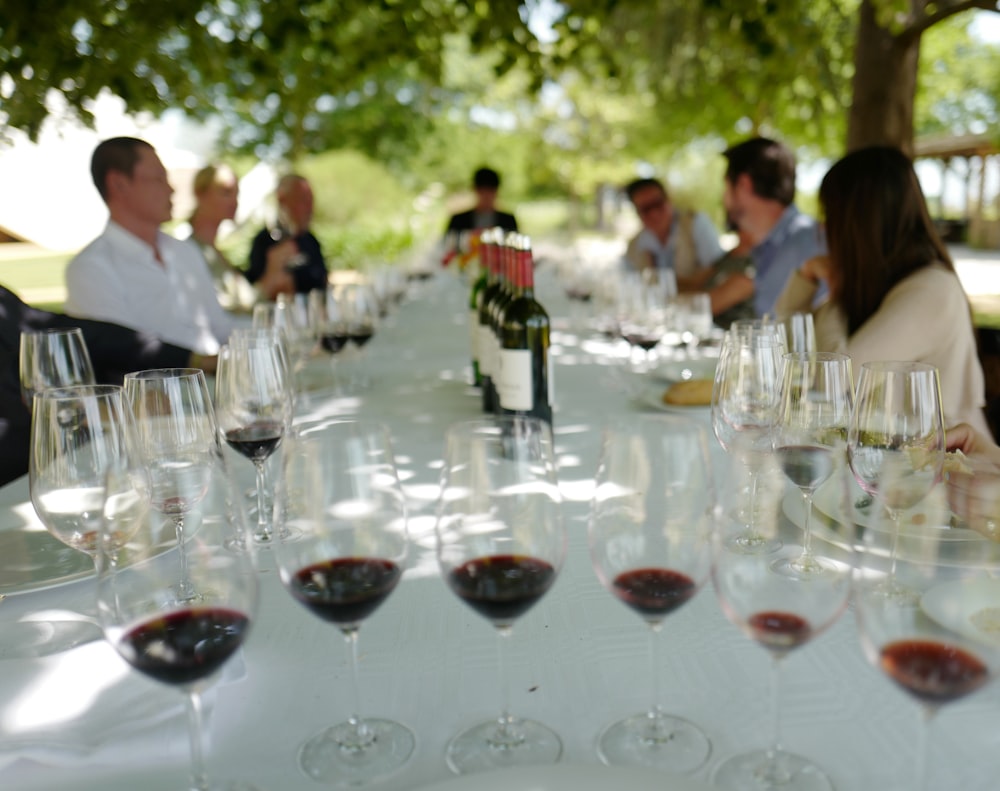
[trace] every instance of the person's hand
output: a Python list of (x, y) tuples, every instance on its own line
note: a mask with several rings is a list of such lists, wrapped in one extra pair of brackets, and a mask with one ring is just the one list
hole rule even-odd
[(272, 301), (280, 294), (294, 294), (295, 290), (294, 280), (289, 271), (289, 263), (300, 254), (299, 248), (293, 239), (285, 239), (272, 246), (267, 253), (265, 270), (256, 285), (265, 298)]
[(192, 352), (189, 361), (189, 367), (194, 368), (198, 368), (202, 370), (207, 374), (214, 374), (217, 368), (217, 363), (218, 359), (217, 355), (203, 355)]
[(830, 268), (830, 262), (828, 256), (824, 255), (818, 255), (806, 260), (800, 268), (799, 273), (802, 277), (811, 282), (816, 283), (825, 282), (829, 280)]
[(959, 424), (946, 431), (946, 448), (953, 453), (945, 462), (947, 494), (949, 504), (953, 512), (967, 523), (970, 528), (995, 541), (1000, 541), (1000, 448), (989, 439), (967, 424)]

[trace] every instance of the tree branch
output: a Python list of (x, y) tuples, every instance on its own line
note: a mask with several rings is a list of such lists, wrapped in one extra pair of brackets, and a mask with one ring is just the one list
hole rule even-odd
[(913, 22), (896, 35), (896, 40), (904, 46), (919, 37), (929, 28), (954, 14), (968, 10), (975, 9), (1000, 13), (1000, 0), (953, 0), (949, 2), (941, 0), (935, 4), (936, 10), (930, 14), (922, 14), (915, 18)]

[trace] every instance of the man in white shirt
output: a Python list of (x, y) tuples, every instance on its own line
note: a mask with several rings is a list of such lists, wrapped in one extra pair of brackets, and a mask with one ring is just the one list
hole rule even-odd
[(173, 190), (168, 181), (166, 170), (151, 145), (137, 138), (119, 137), (102, 141), (92, 155), (91, 170), (94, 183), (109, 209), (110, 219), (104, 232), (71, 260), (66, 271), (67, 298), (64, 310), (70, 315), (110, 321), (155, 335), (161, 339), (203, 355), (214, 355), (233, 329), (233, 320), (221, 307), (204, 260), (194, 246), (161, 232), (160, 225), (171, 219)]
[(683, 287), (685, 279), (693, 277), (701, 270), (710, 266), (723, 254), (717, 231), (709, 218), (703, 213), (677, 209), (671, 200), (662, 182), (654, 178), (642, 178), (632, 182), (624, 188), (643, 225), (642, 231), (630, 241), (626, 253), (626, 260), (631, 268), (640, 271), (650, 268), (656, 270), (673, 269), (679, 285)]

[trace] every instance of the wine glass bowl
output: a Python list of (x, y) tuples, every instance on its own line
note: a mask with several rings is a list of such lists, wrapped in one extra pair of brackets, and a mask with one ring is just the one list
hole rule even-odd
[(33, 398), (32, 437), (29, 464), (29, 486), (33, 506), (40, 519), (50, 533), (64, 543), (91, 556), (96, 553), (105, 495), (105, 479), (110, 463), (125, 460), (134, 447), (130, 416), (123, 403), (121, 387), (108, 385), (79, 385), (74, 387), (52, 388), (37, 392)]
[(94, 371), (81, 328), (69, 328), (22, 332), (19, 341), (19, 373), (22, 396), (25, 405), (31, 408), (33, 395), (51, 387), (67, 387), (77, 385), (92, 385), (96, 383)]
[(608, 591), (639, 615), (650, 627), (650, 664), (653, 694), (649, 710), (609, 724), (598, 739), (599, 757), (606, 764), (645, 766), (678, 773), (692, 772), (707, 760), (711, 747), (708, 739), (698, 727), (684, 719), (664, 712), (659, 699), (658, 633), (666, 617), (694, 597), (709, 577), (711, 558), (711, 533), (716, 501), (705, 431), (682, 418), (644, 417), (631, 424), (613, 426), (605, 429), (588, 529), (591, 558), (597, 576)]
[(551, 429), (544, 420), (508, 415), (494, 420), (453, 424), (446, 432), (444, 465), (436, 528), (438, 561), (446, 583), (459, 599), (496, 627), (499, 642), (502, 704), (500, 716), (466, 729), (451, 739), (445, 756), (450, 769), (459, 774), (507, 766), (556, 763), (563, 746), (557, 734), (542, 723), (516, 717), (509, 713), (503, 650), (516, 620), (530, 610), (553, 585), (566, 556), (567, 538), (560, 511), (561, 499), (557, 485)]
[(347, 720), (324, 730), (305, 743), (299, 753), (299, 767), (314, 780), (340, 785), (357, 785), (377, 781), (397, 771), (410, 758), (416, 741), (408, 727), (388, 719), (361, 716), (357, 653), (358, 632), (362, 623), (381, 607), (399, 583), (408, 550), (406, 508), (394, 461), (387, 426), (372, 421), (337, 421), (302, 425), (289, 437), (283, 485), (287, 524), (295, 540), (281, 538), (274, 547), (282, 582), (293, 598), (316, 616), (335, 625), (344, 634), (350, 653), (353, 682), (353, 708)]

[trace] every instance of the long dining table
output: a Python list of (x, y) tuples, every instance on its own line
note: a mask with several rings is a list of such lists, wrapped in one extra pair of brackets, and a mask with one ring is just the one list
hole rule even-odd
[[(388, 790), (435, 785), (451, 777), (443, 756), (449, 738), (467, 725), (499, 713), (500, 701), (495, 630), (449, 591), (438, 572), (434, 550), (434, 517), (445, 429), (451, 422), (481, 417), (480, 394), (469, 385), (468, 282), (447, 271), (412, 286), (409, 298), (386, 319), (355, 365), (366, 373), (364, 387), (346, 384), (338, 361), (320, 357), (309, 364), (310, 385), (298, 405), (300, 416), (370, 417), (388, 423), (408, 504), (413, 557), (398, 588), (359, 631), (361, 713), (398, 719), (416, 733), (416, 751), (401, 771), (373, 787)], [(57, 558), (32, 511), (26, 476), (0, 489), (0, 631), (0, 790), (21, 791), (44, 789), (178, 789), (187, 787), (187, 723), (181, 695), (134, 672), (101, 637), (93, 622), (95, 584), (86, 564)], [(552, 317), (555, 370), (555, 444), (569, 546), (567, 560), (550, 592), (515, 625), (507, 653), (511, 711), (553, 726), (563, 739), (562, 763), (597, 767), (596, 738), (608, 722), (647, 708), (652, 686), (648, 670), (648, 628), (600, 584), (590, 564), (586, 521), (604, 422), (657, 407), (624, 385), (629, 373), (608, 341), (587, 330), (563, 293), (556, 267), (541, 266), (535, 292)], [(210, 775), (254, 783), (262, 791), (312, 791), (320, 786), (297, 768), (298, 747), (323, 727), (347, 718), (352, 697), (349, 656), (340, 632), (308, 613), (282, 588), (270, 551), (259, 553), (260, 604), (245, 646), (207, 694)], [(780, 701), (784, 746), (823, 765), (839, 791), (910, 788), (921, 722), (918, 706), (865, 660), (850, 608), (830, 630), (784, 660)], [(710, 759), (691, 779), (707, 786), (714, 763), (733, 753), (767, 745), (770, 729), (769, 657), (724, 617), (709, 581), (694, 599), (667, 619), (662, 630), (661, 703), (701, 726), (712, 742)], [(927, 789), (996, 789), (1000, 758), (1000, 703), (995, 686), (943, 709), (930, 725)], [(720, 467), (724, 456), (711, 434), (709, 409), (689, 409), (685, 418), (703, 423)], [(664, 774), (663, 791), (675, 787)]]

